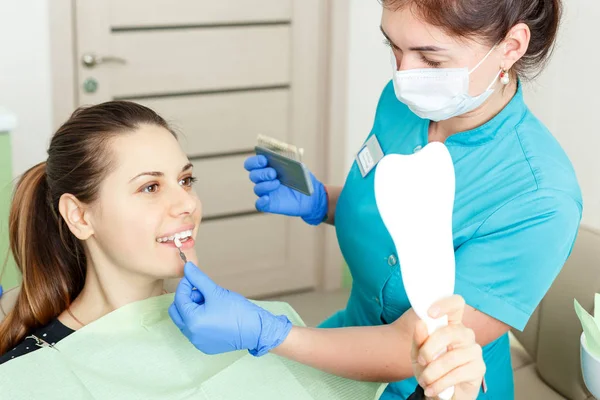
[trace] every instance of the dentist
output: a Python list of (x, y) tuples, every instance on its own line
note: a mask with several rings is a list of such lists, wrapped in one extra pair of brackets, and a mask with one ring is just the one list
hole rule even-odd
[[(482, 349), (487, 372), (488, 393), (466, 390), (462, 383), (478, 381), (474, 374), (456, 374), (436, 381), (415, 371), (410, 358), (418, 319), (407, 298), (394, 245), (377, 211), (373, 183), (375, 165), (355, 161), (343, 187), (323, 184), (312, 175), (315, 192), (310, 198), (281, 185), (264, 156), (250, 157), (245, 163), (257, 195), (256, 208), (261, 211), (301, 218), (310, 225), (326, 223), (335, 226), (340, 247), (354, 279), (348, 306), (323, 323), (319, 329), (292, 328), (287, 318), (269, 314), (239, 295), (218, 287), (189, 264), (170, 311), (172, 318), (196, 347), (207, 354), (246, 349), (257, 357), (270, 351), (331, 373), (358, 380), (391, 382), (382, 399), (407, 399), (419, 384), (430, 398), (440, 391), (438, 387), (456, 385), (456, 399), (515, 398), (508, 338), (510, 328), (522, 330), (571, 253), (582, 214), (582, 197), (572, 165), (557, 141), (525, 105), (521, 80), (535, 75), (549, 58), (557, 33), (562, 9), (561, 0), (383, 0), (381, 30), (392, 51), (393, 78), (381, 94), (372, 131), (364, 144), (381, 148), (383, 154), (410, 154), (433, 141), (444, 142), (453, 158), (456, 180), (453, 228), (456, 265), (456, 292), (467, 301), (462, 320)], [(452, 351), (439, 359), (451, 371), (465, 360)], [(418, 362), (421, 366), (432, 366), (432, 353), (426, 351)], [(454, 342), (449, 331), (443, 345)]]

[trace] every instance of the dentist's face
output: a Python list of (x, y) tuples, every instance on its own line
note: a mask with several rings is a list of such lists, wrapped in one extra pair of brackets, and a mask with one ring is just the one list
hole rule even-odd
[[(491, 49), (493, 45), (473, 37), (457, 37), (451, 36), (441, 29), (425, 22), (416, 13), (412, 7), (406, 7), (396, 10), (391, 10), (384, 7), (382, 17), (381, 30), (393, 52), (399, 70), (406, 70), (428, 68), (464, 68), (473, 69), (487, 54)], [(485, 91), (492, 81), (499, 73), (502, 62), (502, 55), (501, 46), (498, 46), (470, 76), (469, 91), (471, 95), (477, 95)]]
[(201, 203), (192, 188), (193, 181), (192, 166), (176, 139), (168, 130), (158, 126), (142, 125), (136, 131), (118, 136), (111, 140), (109, 153), (111, 157), (108, 174), (101, 184), (98, 201), (88, 210), (94, 233), (87, 243), (93, 262), (101, 263), (132, 274), (162, 279), (177, 277), (183, 275), (183, 263), (173, 242), (173, 236), (177, 234), (187, 237), (182, 240), (182, 248), (189, 261), (197, 263), (194, 241), (201, 218)]

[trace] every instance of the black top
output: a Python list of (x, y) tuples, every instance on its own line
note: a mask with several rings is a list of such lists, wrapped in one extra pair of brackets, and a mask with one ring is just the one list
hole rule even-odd
[(58, 319), (56, 319), (44, 327), (38, 329), (28, 336), (19, 344), (16, 347), (0, 357), (0, 364), (29, 353), (43, 347), (52, 346), (75, 331), (63, 325)]
[(425, 400), (426, 398), (425, 394), (424, 393), (424, 389), (419, 386), (418, 385), (415, 391), (407, 400)]

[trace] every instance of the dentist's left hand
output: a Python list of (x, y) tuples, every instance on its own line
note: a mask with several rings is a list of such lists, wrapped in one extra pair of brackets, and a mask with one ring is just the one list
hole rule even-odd
[(188, 261), (184, 268), (184, 275), (176, 291), (174, 303), (169, 307), (169, 315), (182, 332), (196, 348), (206, 354), (218, 354), (238, 350), (248, 350), (252, 355), (261, 356), (278, 346), (286, 339), (293, 326), (286, 316), (276, 316), (256, 305), (240, 295), (220, 287), (192, 263)]

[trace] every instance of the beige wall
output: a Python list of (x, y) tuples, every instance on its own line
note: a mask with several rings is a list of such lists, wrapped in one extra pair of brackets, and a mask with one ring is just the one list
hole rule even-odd
[(392, 68), (390, 62), (389, 48), (383, 42), (383, 37), (379, 29), (381, 18), (381, 4), (376, 0), (347, 0), (349, 4), (350, 10), (349, 14), (348, 53), (347, 90), (348, 96), (346, 122), (347, 131), (346, 150), (346, 168), (349, 169), (360, 146), (372, 128), (377, 102), (383, 88), (392, 76)]

